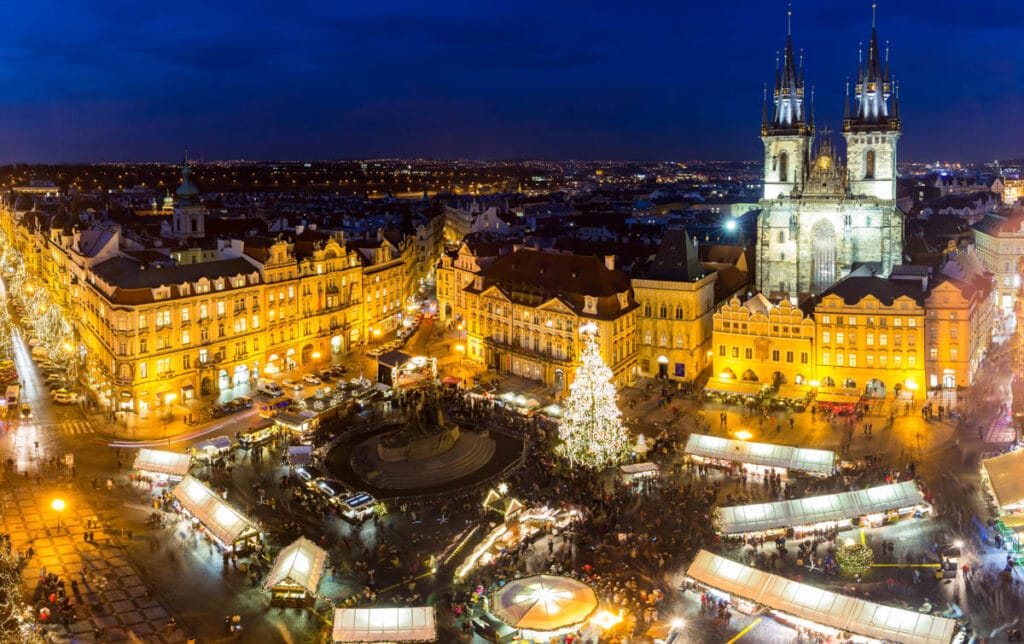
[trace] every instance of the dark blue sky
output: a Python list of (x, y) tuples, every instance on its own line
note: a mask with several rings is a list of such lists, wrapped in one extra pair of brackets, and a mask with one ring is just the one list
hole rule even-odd
[[(537, 1), (398, 2), (217, 0), (156, 3), (121, 0), (52, 0), (6, 3), (0, 13), (5, 38), (0, 39), (0, 161), (138, 161), (179, 159), (185, 146), (202, 158), (343, 158), (410, 155), (477, 158), (726, 159), (758, 158), (762, 83), (773, 79), (775, 51), (785, 44), (785, 2), (752, 0), (613, 2)], [(984, 0), (882, 1), (878, 11), (879, 37), (892, 41), (892, 71), (901, 81), (904, 131), (900, 157), (907, 160), (1008, 158), (1024, 153), (1024, 3)], [(816, 87), (818, 124), (839, 128), (845, 79), (856, 72), (858, 41), (868, 41), (871, 1), (806, 0), (794, 2), (794, 43), (805, 50), (806, 80)]]

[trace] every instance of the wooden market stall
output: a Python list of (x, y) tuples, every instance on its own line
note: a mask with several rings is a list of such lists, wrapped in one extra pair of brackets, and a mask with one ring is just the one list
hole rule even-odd
[(327, 553), (305, 537), (301, 537), (286, 547), (280, 552), (263, 585), (263, 591), (271, 593), (271, 604), (275, 606), (304, 607), (312, 606), (315, 600)]

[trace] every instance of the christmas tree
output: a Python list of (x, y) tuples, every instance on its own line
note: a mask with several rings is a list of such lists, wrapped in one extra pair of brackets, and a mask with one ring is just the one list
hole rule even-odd
[(621, 414), (616, 404), (616, 389), (611, 380), (613, 375), (611, 369), (603, 361), (595, 338), (596, 328), (593, 324), (582, 327), (583, 343), (580, 366), (570, 387), (570, 395), (564, 406), (562, 421), (558, 430), (563, 441), (562, 449), (572, 468), (578, 466), (597, 469), (616, 464), (625, 458), (629, 449), (628, 435), (621, 421)]

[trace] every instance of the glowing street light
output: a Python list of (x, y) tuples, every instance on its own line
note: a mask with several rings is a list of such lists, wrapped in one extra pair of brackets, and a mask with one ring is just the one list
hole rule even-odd
[(60, 498), (56, 498), (51, 501), (51, 507), (57, 514), (57, 531), (59, 532), (61, 529), (61, 520), (60, 522), (61, 512), (65, 509), (66, 505), (64, 500)]

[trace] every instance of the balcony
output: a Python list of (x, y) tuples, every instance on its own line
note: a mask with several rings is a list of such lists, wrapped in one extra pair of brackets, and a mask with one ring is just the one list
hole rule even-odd
[[(507, 343), (491, 338), (484, 338), (484, 344), (490, 348), (507, 351), (527, 358), (536, 359), (547, 362), (560, 364), (569, 366), (573, 365), (573, 360), (567, 357), (559, 357), (553, 352), (534, 350), (521, 346), (517, 343)], [(572, 346), (567, 352), (572, 353)]]

